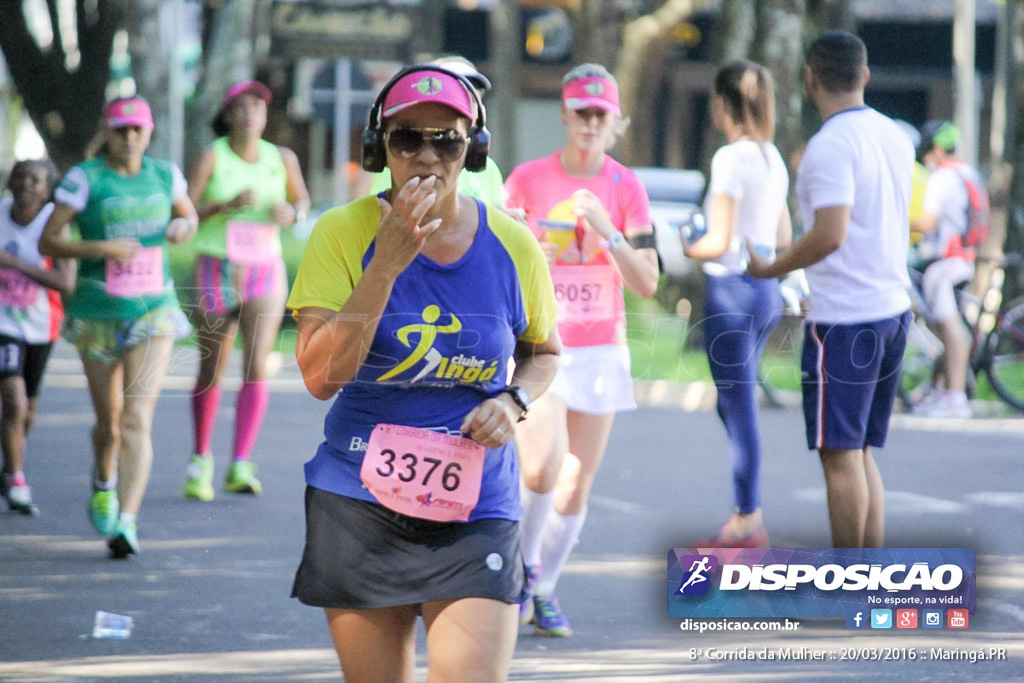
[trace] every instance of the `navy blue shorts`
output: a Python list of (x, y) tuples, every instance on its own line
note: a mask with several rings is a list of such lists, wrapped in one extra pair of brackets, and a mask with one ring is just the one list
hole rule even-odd
[(910, 315), (909, 311), (896, 317), (856, 324), (834, 324), (806, 323), (802, 359), (803, 400), (808, 448), (854, 450), (885, 445), (894, 400), (899, 386), (901, 364), (905, 348)]

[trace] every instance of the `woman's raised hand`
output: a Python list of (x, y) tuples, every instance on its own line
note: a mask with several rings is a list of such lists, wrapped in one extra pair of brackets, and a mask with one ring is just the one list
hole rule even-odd
[(421, 226), (420, 222), (436, 201), (437, 196), (433, 189), (436, 182), (435, 175), (424, 179), (413, 177), (394, 195), (393, 204), (384, 199), (378, 199), (382, 210), (382, 217), (376, 240), (374, 260), (381, 258), (383, 263), (393, 269), (395, 277), (406, 268), (420, 251), (425, 241), (441, 224), (441, 218), (436, 218)]
[(585, 189), (578, 189), (571, 195), (574, 202), (574, 207), (573, 211), (576, 216), (584, 221), (604, 238), (608, 239), (616, 230), (610, 219), (607, 211), (598, 197), (592, 191)]

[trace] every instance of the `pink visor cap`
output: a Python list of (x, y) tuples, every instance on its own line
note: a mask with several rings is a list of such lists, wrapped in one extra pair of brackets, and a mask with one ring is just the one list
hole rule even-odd
[(402, 77), (388, 90), (381, 108), (381, 120), (386, 119), (407, 108), (415, 105), (432, 102), (446, 105), (472, 121), (475, 117), (475, 104), (472, 97), (460, 80), (455, 76), (444, 71), (432, 69), (412, 72)]
[(252, 93), (269, 104), (272, 98), (272, 94), (269, 88), (261, 82), (253, 80), (245, 80), (233, 84), (227, 91), (222, 101), (221, 110), (225, 110), (233, 100), (242, 94), (247, 93)]
[(573, 80), (564, 87), (561, 99), (567, 108), (576, 111), (590, 107), (594, 107), (613, 112), (617, 117), (621, 115), (617, 85), (612, 81), (598, 77), (586, 77)]
[(153, 129), (154, 125), (150, 107), (146, 101), (138, 98), (116, 100), (108, 104), (104, 110), (103, 117), (104, 123), (110, 128), (120, 128), (132, 126)]

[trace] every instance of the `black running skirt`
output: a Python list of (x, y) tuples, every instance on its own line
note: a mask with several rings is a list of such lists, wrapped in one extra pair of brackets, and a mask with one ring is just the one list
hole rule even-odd
[(346, 497), (307, 486), (305, 500), (307, 531), (304, 551), (291, 594), (307, 605), (329, 608), (370, 609), (425, 603), (431, 601), (475, 597), (489, 598), (512, 604), (526, 600), (524, 567), (521, 553), (518, 522), (501, 519), (484, 519), (466, 523), (423, 520), (402, 515), (377, 504)]

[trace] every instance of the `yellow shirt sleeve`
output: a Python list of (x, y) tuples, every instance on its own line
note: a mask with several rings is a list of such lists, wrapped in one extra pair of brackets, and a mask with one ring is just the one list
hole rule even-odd
[[(915, 224), (922, 218), (924, 211), (923, 205), (925, 192), (930, 174), (928, 169), (918, 162), (915, 162), (912, 180), (912, 188), (911, 199), (909, 209), (909, 220), (911, 225)], [(915, 244), (919, 241), (921, 237), (920, 233), (911, 231), (911, 243)]]
[(330, 209), (319, 218), (310, 236), (286, 306), (294, 312), (310, 307), (340, 310), (351, 294), (362, 275), (364, 255), (376, 235), (381, 217), (380, 207), (375, 197), (370, 196), (358, 199), (344, 206)]
[(493, 206), (487, 206), (487, 219), (492, 231), (508, 252), (514, 263), (518, 276), (523, 303), (527, 320), (527, 327), (517, 338), (529, 343), (541, 343), (547, 340), (557, 321), (557, 308), (549, 266), (538, 241), (528, 228)]

